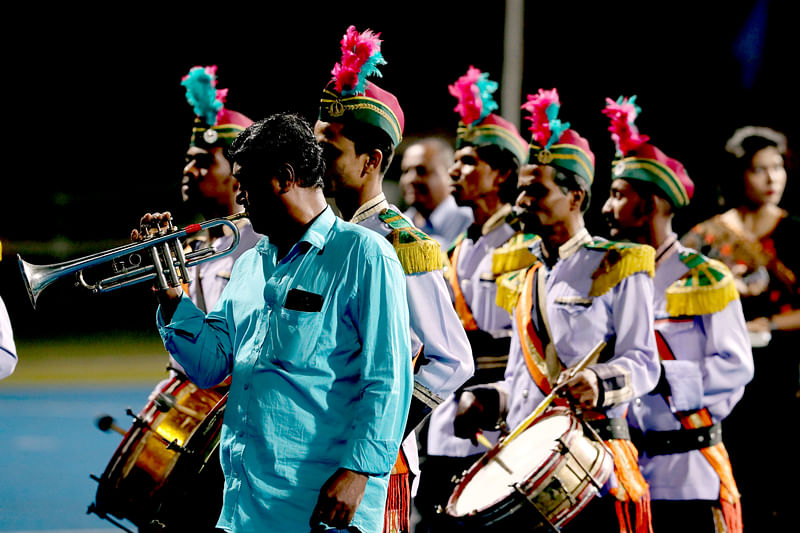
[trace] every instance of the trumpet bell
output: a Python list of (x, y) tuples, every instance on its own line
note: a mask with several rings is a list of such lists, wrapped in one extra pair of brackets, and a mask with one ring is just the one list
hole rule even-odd
[(24, 261), (19, 254), (17, 256), (19, 265), (28, 296), (34, 309), (36, 308), (36, 303), (39, 295), (44, 288), (57, 279), (56, 277), (48, 278), (45, 272), (47, 268)]

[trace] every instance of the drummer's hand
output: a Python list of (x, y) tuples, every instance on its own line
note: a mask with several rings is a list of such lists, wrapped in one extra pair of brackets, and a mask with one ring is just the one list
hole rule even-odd
[(592, 409), (596, 407), (599, 397), (599, 386), (596, 374), (592, 371), (588, 369), (584, 369), (566, 382), (563, 386), (564, 393), (573, 401), (581, 407), (587, 409)]
[(469, 439), (473, 445), (477, 445), (476, 434), (481, 428), (480, 421), (484, 413), (484, 408), (480, 401), (476, 398), (475, 394), (469, 391), (463, 391), (459, 398), (456, 415), (454, 421), (454, 436), (464, 439)]
[(357, 509), (363, 498), (368, 475), (343, 468), (340, 468), (328, 479), (321, 489), (317, 503), (311, 515), (309, 523), (312, 529), (317, 528), (321, 522), (333, 528), (345, 529), (349, 525)]
[(171, 213), (167, 211), (163, 213), (147, 213), (141, 217), (138, 229), (133, 229), (131, 232), (131, 241), (141, 241), (147, 236), (153, 234), (158, 233), (159, 229), (168, 227), (171, 219)]
[(460, 438), (468, 439), (477, 446), (476, 433), (482, 429), (495, 429), (501, 414), (500, 399), (498, 390), (492, 387), (475, 386), (462, 391), (459, 397), (456, 416), (454, 420), (454, 434)]

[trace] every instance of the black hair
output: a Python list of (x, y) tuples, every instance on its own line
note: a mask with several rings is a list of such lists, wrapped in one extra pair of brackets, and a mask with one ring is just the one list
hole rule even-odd
[(383, 156), (380, 169), (381, 175), (383, 175), (389, 167), (395, 153), (394, 144), (389, 135), (384, 131), (378, 127), (355, 120), (346, 120), (343, 124), (341, 134), (353, 142), (356, 155), (368, 153), (376, 149), (381, 151)]
[(771, 147), (775, 148), (784, 159), (784, 165), (788, 170), (790, 162), (789, 152), (786, 143), (786, 138), (784, 134), (771, 128), (756, 126), (746, 126), (736, 130), (733, 135), (726, 143), (725, 148), (729, 155), (726, 171), (733, 181), (734, 186), (725, 187), (721, 193), (726, 205), (735, 206), (746, 202), (744, 180), (745, 172), (752, 167), (752, 160), (756, 153), (766, 148)]
[(575, 173), (567, 169), (553, 167), (555, 172), (554, 181), (565, 195), (570, 191), (584, 191), (584, 197), (581, 206), (581, 212), (585, 213), (588, 209), (590, 202), (591, 193), (589, 184)]
[(476, 154), (493, 169), (503, 173), (508, 172), (509, 174), (506, 180), (500, 184), (498, 195), (501, 201), (505, 203), (514, 203), (518, 194), (517, 185), (517, 180), (520, 164), (518, 159), (510, 151), (495, 144), (484, 144), (486, 145), (475, 146)]
[(226, 152), (228, 159), (242, 166), (271, 173), (288, 163), (294, 171), (295, 179), (301, 187), (322, 187), (325, 165), (322, 155), (322, 149), (317, 142), (313, 130), (308, 122), (299, 115), (292, 113), (277, 113), (254, 123), (238, 135)]

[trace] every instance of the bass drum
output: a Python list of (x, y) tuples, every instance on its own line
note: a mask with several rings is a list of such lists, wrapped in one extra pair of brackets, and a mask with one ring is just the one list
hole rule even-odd
[(128, 520), (137, 526), (140, 532), (172, 531), (177, 532), (189, 531), (206, 532), (217, 531), (215, 526), (221, 510), (224, 481), (219, 459), (219, 439), (227, 397), (227, 384), (208, 389), (200, 389), (181, 375), (168, 380), (135, 418), (100, 479), (95, 501), (88, 510), (121, 527), (111, 516)]
[(598, 492), (613, 471), (613, 458), (603, 443), (585, 436), (581, 422), (568, 408), (556, 407), (537, 419), (511, 440), (499, 442), (475, 463), (458, 482), (445, 510), (447, 519), (460, 531), (556, 531), (579, 513)]

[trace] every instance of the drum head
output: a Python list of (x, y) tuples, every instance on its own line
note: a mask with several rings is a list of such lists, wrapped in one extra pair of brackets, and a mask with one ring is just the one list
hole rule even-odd
[(448, 507), (448, 514), (458, 517), (481, 511), (508, 497), (514, 491), (513, 484), (520, 484), (526, 481), (557, 453), (557, 440), (570, 430), (573, 420), (566, 415), (556, 414), (542, 418), (511, 441), (505, 443), (496, 456), (510, 469), (512, 473), (503, 468), (497, 460), (490, 460), (472, 472), (465, 480), (455, 500)]

